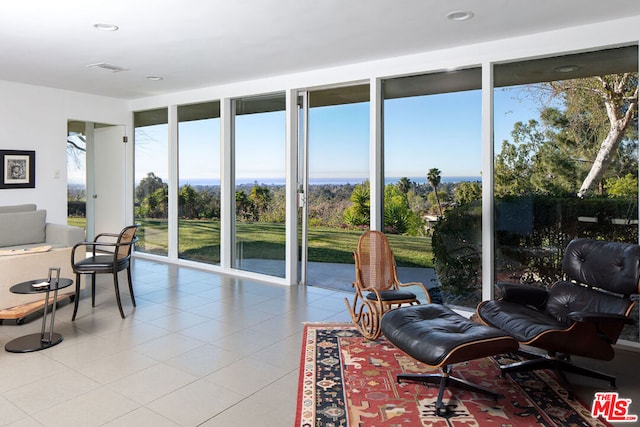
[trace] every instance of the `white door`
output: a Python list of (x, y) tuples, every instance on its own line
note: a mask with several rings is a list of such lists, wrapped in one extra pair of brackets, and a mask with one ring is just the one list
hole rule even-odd
[(94, 183), (93, 199), (94, 205), (94, 236), (102, 232), (117, 233), (126, 226), (124, 193), (126, 195), (125, 186), (125, 158), (126, 145), (122, 142), (125, 131), (123, 124), (105, 127), (98, 127), (94, 129), (93, 148), (94, 159), (93, 164), (93, 173), (87, 168), (88, 181), (93, 175)]

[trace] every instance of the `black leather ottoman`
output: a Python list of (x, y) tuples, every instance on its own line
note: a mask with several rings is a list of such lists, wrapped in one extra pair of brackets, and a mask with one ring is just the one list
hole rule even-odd
[(439, 385), (439, 391), (436, 403), (436, 412), (442, 416), (446, 411), (442, 401), (445, 388), (449, 385), (468, 390), (485, 393), (497, 400), (500, 395), (488, 389), (451, 376), (451, 364), (494, 355), (517, 350), (519, 346), (518, 342), (498, 329), (482, 325), (467, 319), (441, 304), (427, 304), (400, 308), (389, 312), (382, 317), (381, 324), (382, 333), (390, 342), (413, 358), (430, 366), (440, 368), (442, 374), (398, 374), (397, 382), (408, 381)]

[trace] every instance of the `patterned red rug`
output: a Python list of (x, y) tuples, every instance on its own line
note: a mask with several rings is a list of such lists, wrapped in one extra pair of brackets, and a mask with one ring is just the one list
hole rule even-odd
[(411, 358), (389, 343), (382, 337), (376, 341), (367, 341), (349, 324), (307, 324), (304, 331), (295, 427), (313, 427), (436, 426), (608, 426), (606, 422), (591, 417), (590, 410), (578, 401), (568, 398), (566, 392), (552, 376), (543, 371), (516, 374), (517, 378), (511, 376), (501, 377), (498, 365), (517, 360), (514, 355), (502, 355), (453, 365), (452, 375), (496, 391), (505, 397), (495, 401), (487, 396), (451, 387), (446, 391), (444, 401), (448, 406), (447, 416), (436, 416), (435, 407), (438, 387), (411, 383), (397, 384), (396, 375), (401, 372), (418, 373), (435, 370)]

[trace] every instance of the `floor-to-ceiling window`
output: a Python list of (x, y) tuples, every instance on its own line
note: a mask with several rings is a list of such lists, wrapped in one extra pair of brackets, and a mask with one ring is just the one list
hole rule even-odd
[(179, 258), (211, 264), (220, 264), (220, 102), (216, 101), (207, 103), (178, 106), (178, 180), (179, 184), (178, 197), (178, 254)]
[(141, 225), (138, 234), (139, 240), (135, 250), (166, 256), (168, 252), (168, 170), (169, 162), (168, 139), (168, 108), (138, 112), (134, 113), (135, 158), (134, 163), (134, 221)]
[(353, 261), (352, 252), (356, 249), (359, 236), (370, 226), (369, 140), (369, 84), (355, 85), (307, 92), (309, 102), (308, 125), (308, 139), (306, 147), (307, 186), (306, 190), (307, 257), (306, 284), (310, 285), (350, 290), (353, 279)]
[(237, 269), (281, 277), (285, 277), (285, 205), (286, 201), (285, 184), (285, 93), (234, 99), (234, 155), (235, 227), (232, 266)]
[[(637, 101), (638, 69), (638, 47), (633, 46), (533, 60), (494, 65), (494, 117), (495, 277), (497, 282), (519, 282), (545, 286), (550, 285), (561, 276), (561, 265), (564, 249), (570, 240), (577, 237), (584, 237), (638, 243), (638, 150), (637, 111), (627, 115), (634, 92)], [(628, 332), (625, 338), (638, 340), (637, 327), (634, 332)]]
[[(613, 82), (628, 72), (637, 73), (637, 46), (494, 65), (495, 234), (495, 255), (495, 280), (550, 282), (568, 237), (582, 235), (637, 242), (637, 118), (626, 130), (605, 173), (582, 190), (606, 128), (606, 116), (591, 99), (577, 96), (580, 83)], [(482, 275), (481, 134), (480, 68), (383, 79), (384, 179), (385, 230), (392, 241), (399, 266), (432, 270), (418, 279), (442, 291), (445, 302), (472, 308), (479, 301)], [(285, 277), (285, 98), (283, 94), (233, 99), (233, 162), (229, 171), (219, 171), (219, 102), (178, 106), (178, 192), (178, 258), (219, 264), (220, 252), (216, 213), (221, 204), (213, 185), (203, 210), (186, 213), (196, 205), (194, 169), (205, 168), (214, 182), (223, 172), (232, 175), (235, 209), (229, 252), (233, 268), (280, 277)], [(306, 91), (308, 111), (308, 142), (305, 164), (309, 186), (302, 199), (307, 202), (308, 265), (321, 267), (307, 276), (309, 285), (328, 271), (326, 265), (349, 264), (359, 236), (369, 225), (369, 203), (370, 121), (369, 84)], [(167, 227), (168, 137), (167, 108), (135, 114), (135, 221), (142, 224), (141, 251), (167, 255)], [(189, 149), (198, 145), (197, 127), (207, 128), (208, 147), (197, 156), (189, 158)], [(353, 271), (339, 279), (343, 287), (349, 289)], [(637, 84), (637, 74), (633, 74), (625, 91)]]
[(455, 305), (473, 307), (481, 300), (481, 168), (482, 141), (481, 136), (481, 68), (461, 70), (388, 79), (383, 81), (384, 105), (384, 212), (385, 230), (394, 251), (401, 282), (420, 281), (430, 288), (433, 298)]

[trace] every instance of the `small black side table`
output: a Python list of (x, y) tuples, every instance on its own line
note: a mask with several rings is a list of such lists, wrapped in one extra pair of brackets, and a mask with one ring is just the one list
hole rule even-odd
[[(45, 301), (41, 332), (27, 335), (14, 339), (5, 345), (5, 350), (9, 352), (22, 353), (37, 351), (45, 349), (59, 344), (63, 339), (62, 335), (53, 332), (58, 290), (65, 288), (73, 284), (72, 279), (63, 278), (59, 278), (59, 269), (50, 269), (48, 279), (40, 279), (23, 282), (15, 285), (10, 288), (10, 292), (18, 294), (28, 294), (45, 293)], [(53, 300), (50, 319), (49, 331), (45, 333), (47, 320), (50, 291), (53, 291)], [(39, 287), (35, 287), (32, 285), (42, 283), (47, 281), (49, 286)], [(57, 275), (52, 274), (57, 271)]]

